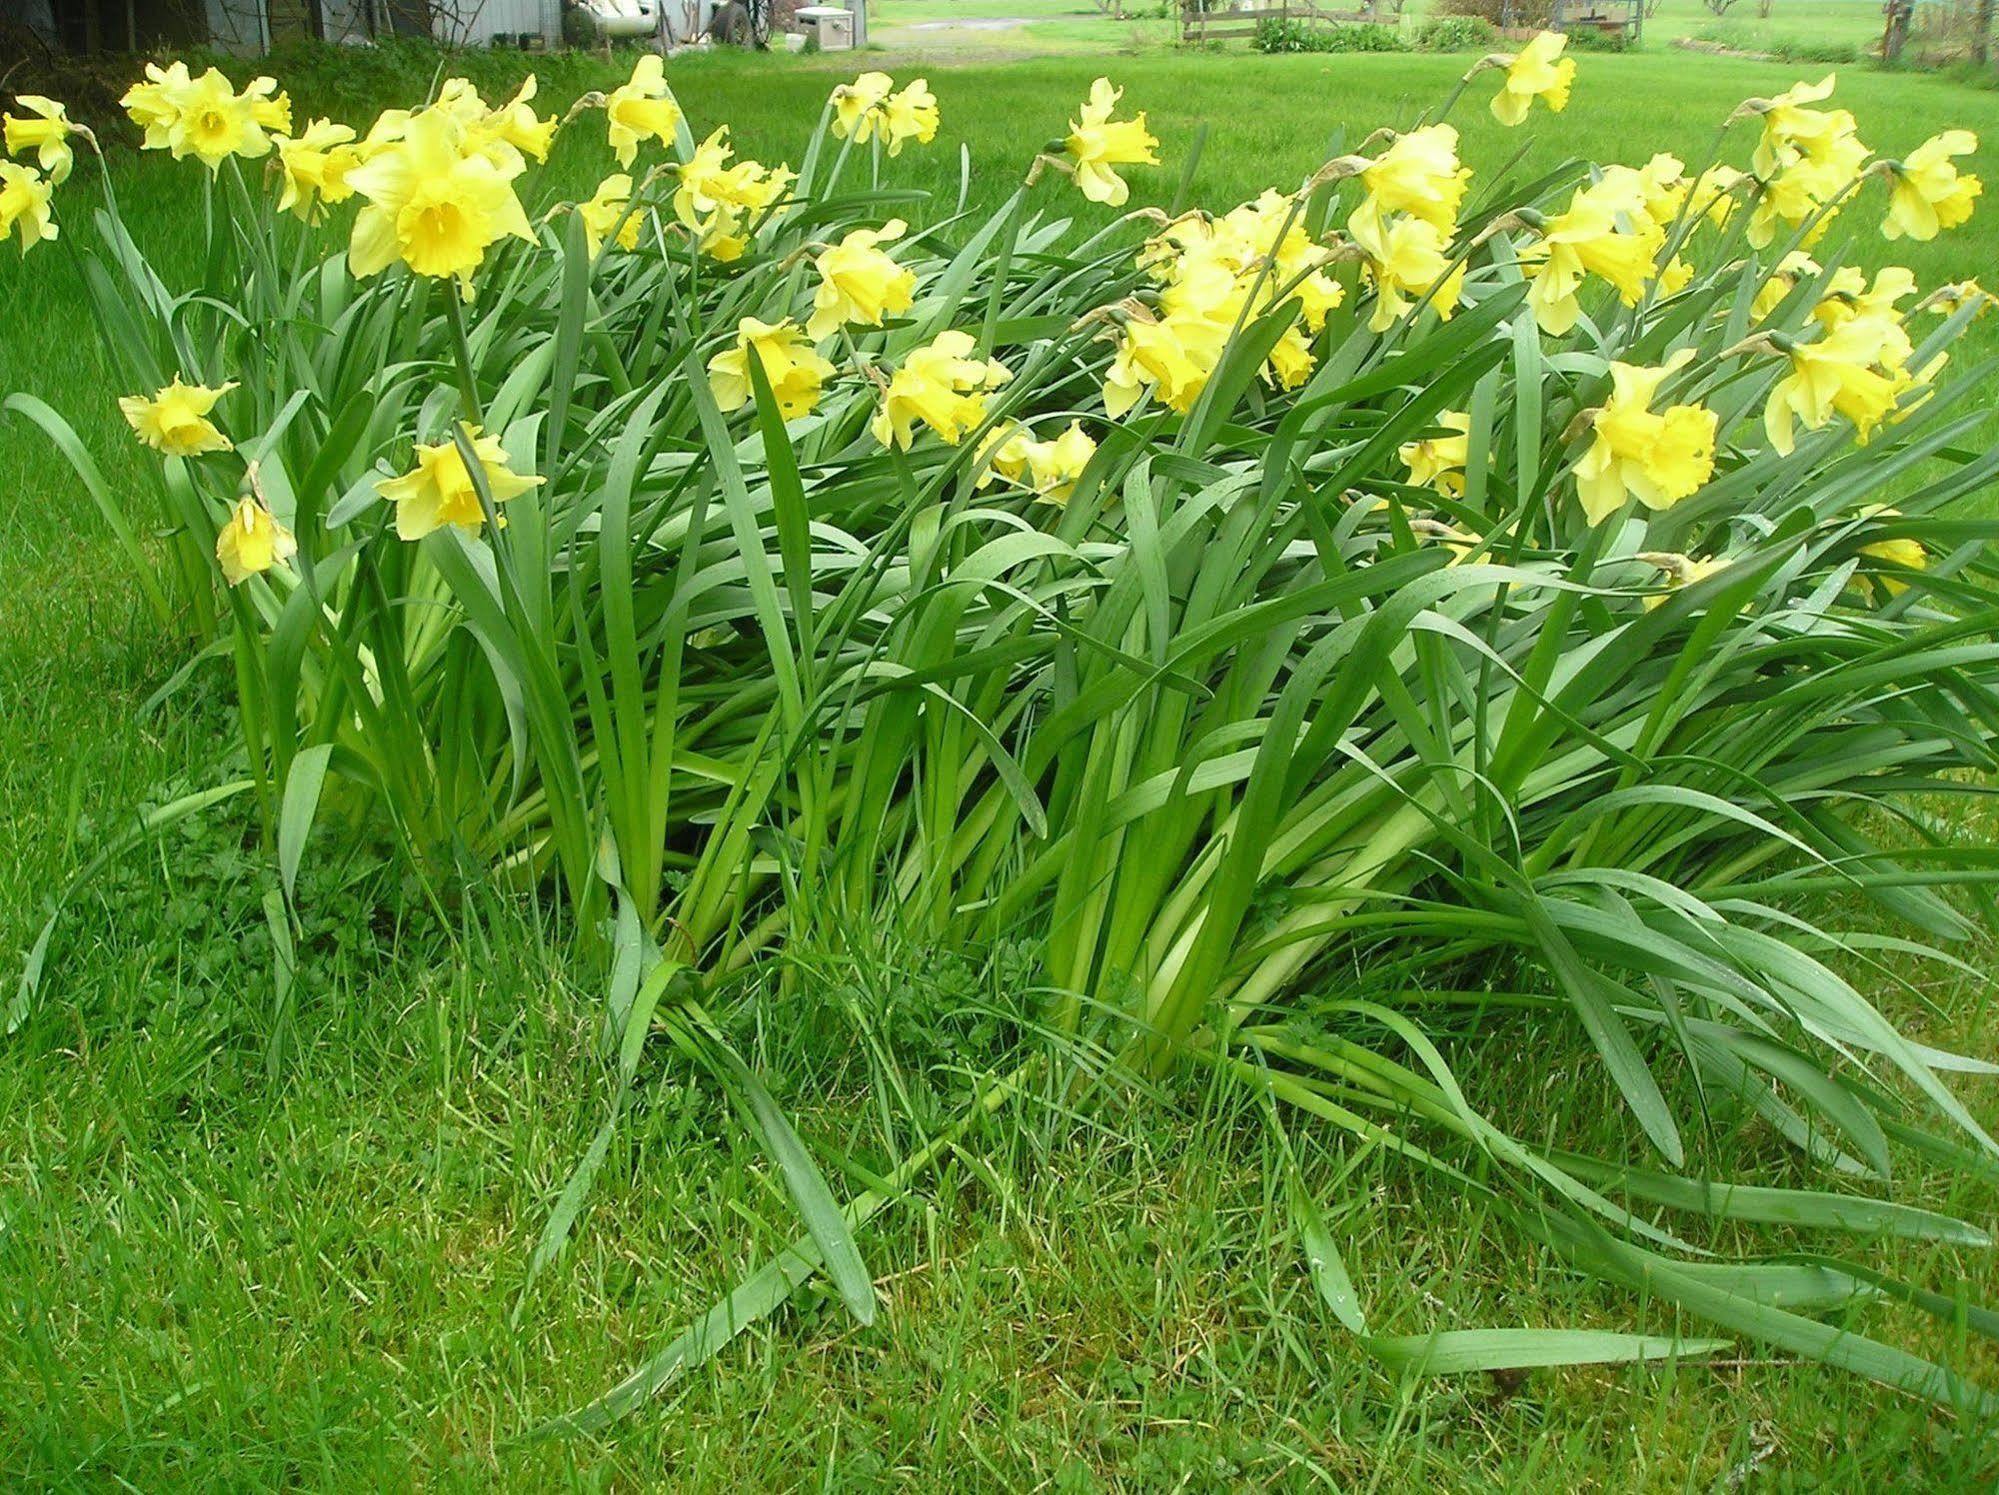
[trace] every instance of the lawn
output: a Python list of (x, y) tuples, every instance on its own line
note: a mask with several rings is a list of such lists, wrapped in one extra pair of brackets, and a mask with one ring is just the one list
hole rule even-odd
[[(45, 1000), (0, 1051), (0, 1463), (22, 1486), (683, 1484), (692, 1488), (1702, 1488), (1990, 1484), (1999, 1460), (1977, 1429), (1858, 1380), (1744, 1347), (1719, 1363), (1414, 1382), (1343, 1344), (1272, 1208), (1282, 1185), (1268, 1135), (1232, 1096), (1187, 1081), (1116, 1114), (1015, 1113), (972, 1136), (914, 1200), (880, 1218), (866, 1239), (885, 1312), (865, 1330), (810, 1292), (609, 1437), (522, 1445), (521, 1432), (601, 1391), (790, 1235), (783, 1193), (715, 1097), (664, 1057), (651, 1061), (568, 1254), (530, 1286), (534, 1239), (607, 1104), (592, 972), (573, 961), (567, 932), (517, 897), (475, 890), (444, 928), (381, 873), (330, 874), (314, 904), (316, 958), (288, 1006), (276, 1002), (260, 903), (271, 871), (224, 816), (188, 823), (97, 877), (52, 946)], [(135, 597), (90, 506), (44, 446), (16, 422), (0, 435), (0, 939), (24, 950), (56, 889), (135, 803), (208, 775), (230, 740), (221, 669), (156, 708), (147, 703), (181, 661)], [(857, 942), (862, 953), (797, 950), (739, 998), (755, 1015), (752, 1057), (807, 1137), (894, 1158), (935, 1119), (926, 1080), (894, 1098), (869, 1090), (843, 1034), (877, 1032), (909, 1075), (944, 1074), (1037, 1000), (1025, 956), (972, 967), (934, 950)], [(1149, 110), (1165, 165), (1133, 176), (1140, 201), (1167, 197), (1204, 126), (1192, 198), (1217, 207), (1303, 177), (1341, 143), (1416, 117), (1465, 64), (1451, 57), (1157, 56), (1116, 60), (1131, 105)], [(1674, 1329), (1671, 1317), (1582, 1281), (1379, 1152), (1307, 1159), (1363, 1292), (1390, 1330), (1512, 1324)], [(1669, 54), (1586, 58), (1570, 111), (1517, 145), (1474, 108), (1457, 115), (1474, 167), (1531, 176), (1578, 151), (1635, 163), (1664, 148), (1699, 162), (1731, 107), (1794, 76), (1772, 65)], [(930, 71), (946, 124), (910, 171), (932, 191), (956, 192), (963, 146), (975, 203), (997, 205), (1103, 64), (1080, 56)], [(0, 257), (0, 390), (34, 392), (70, 416), (115, 485), (137, 470), (69, 263)], [(838, 70), (832, 60), (711, 58), (673, 65), (672, 83), (696, 124), (728, 119), (743, 151), (776, 159), (806, 132)], [(1515, 1130), (1584, 1142), (1616, 1126), (1586, 1043), (1525, 1014), (1454, 1058), (1467, 1083), (1504, 1088), (1520, 1051), (1569, 1083), (1517, 1098)], [(1999, 141), (1999, 96), (1932, 78), (1848, 70), (1839, 96), (1889, 154), (1953, 124)], [(126, 212), (166, 265), (193, 244), (199, 203), (125, 158), (115, 169)], [(412, 80), (363, 65), (294, 82), (301, 109), (357, 117), (407, 94)], [(1879, 1254), (1939, 1291), (1999, 1302), (1991, 1256), (1904, 1244)], [(1925, 284), (1983, 270), (1999, 248), (1999, 214), (1901, 256)], [(1924, 1036), (1991, 1055), (1984, 982), (1935, 985)], [(1990, 1354), (1869, 1310), (1865, 1327), (1994, 1375)], [(560, 191), (588, 192), (600, 158), (566, 140), (555, 159)], [(1923, 1201), (1990, 1221), (1992, 1191), (1936, 1187)], [(608, 76), (568, 60), (552, 69), (556, 106)], [(1963, 357), (1994, 352), (1993, 317)]]

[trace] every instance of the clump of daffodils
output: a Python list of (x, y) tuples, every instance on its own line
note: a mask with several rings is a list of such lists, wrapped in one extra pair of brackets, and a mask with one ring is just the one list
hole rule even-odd
[[(534, 77), (497, 105), (454, 77), (420, 108), (387, 110), (364, 130), (324, 117), (294, 127), (289, 98), (266, 76), (236, 88), (217, 70), (153, 63), (123, 99), (145, 147), (219, 171), (257, 162), (297, 232), (344, 235), (348, 269), (365, 280), (399, 273), (453, 284), (469, 299), (503, 255), (535, 256), (562, 242), (547, 220), (574, 212), (595, 275), (697, 263), (726, 313), (675, 301), (674, 318), (722, 315), (705, 352), (708, 389), (724, 415), (737, 415), (766, 391), (781, 419), (907, 451), (975, 440), (977, 486), (1059, 508), (1098, 458), (1097, 428), (1142, 412), (1189, 416), (1240, 338), (1260, 327), (1259, 399), (1308, 390), (1332, 350), (1363, 328), (1383, 345), (1495, 296), (1514, 294), (1521, 315), (1553, 346), (1587, 332), (1609, 387), (1570, 424), (1576, 504), (1589, 523), (1676, 507), (1759, 440), (1778, 454), (1841, 420), (1861, 442), (1923, 400), (1943, 355), (1918, 361), (1907, 308), (1974, 314), (1990, 301), (1971, 281), (1923, 295), (1907, 269), (1823, 268), (1815, 248), (1848, 201), (1875, 178), (1887, 187), (1884, 238), (1927, 240), (1969, 218), (1982, 186), (1961, 164), (1978, 144), (1969, 131), (1947, 130), (1898, 159), (1875, 160), (1848, 111), (1830, 107), (1832, 77), (1741, 106), (1756, 133), (1740, 166), (1716, 161), (1696, 176), (1674, 155), (1591, 167), (1559, 195), (1464, 222), (1473, 178), (1456, 129), (1442, 120), (1375, 136), (1292, 191), (1271, 188), (1223, 213), (1138, 211), (1152, 226), (1123, 280), (1075, 324), (1103, 332), (1080, 357), (1094, 408), (1010, 396), (1003, 419), (991, 407), (1017, 364), (986, 328), (954, 327), (933, 298), (943, 282), (941, 252), (904, 218), (820, 223), (809, 195), (789, 167), (738, 157), (725, 122), (692, 136), (657, 55), (641, 55), (626, 81), (570, 111), (604, 110), (604, 168), (591, 195), (529, 222), (523, 182), (548, 156), (562, 119), (540, 113)], [(459, 408), (460, 436), (417, 448), (412, 469), (379, 482), (405, 540), (448, 527), (479, 537), (500, 504), (544, 480), (518, 472), (475, 408)], [(55, 99), (24, 95), (1, 122), (0, 229), (28, 249), (58, 234), (53, 208), (90, 137)], [(1110, 79), (1098, 78), (1021, 190), (1053, 168), (1088, 202), (1115, 211), (1131, 201), (1126, 168), (1158, 163), (1160, 142)], [(862, 146), (887, 157), (935, 141), (941, 112), (927, 81), (869, 71), (831, 90), (824, 125), (844, 152)], [(1676, 351), (1619, 359), (1619, 342), (1701, 277), (1752, 284), (1756, 337), (1717, 353), (1683, 330)], [(235, 450), (213, 412), (233, 385), (178, 380), (120, 403), (136, 436), (167, 457), (220, 459)], [(1547, 32), (1467, 73), (1499, 72), (1491, 113), (1510, 126), (1566, 110), (1577, 71), (1560, 35)], [(1461, 503), (1475, 441), (1472, 415), (1458, 407), (1394, 447), (1405, 486)], [(232, 499), (217, 526), (217, 560), (231, 585), (285, 561), (294, 541), (261, 499)], [(1743, 356), (1763, 387), (1761, 432), (1735, 431), (1696, 392), (1740, 376)], [(1788, 234), (1786, 252), (1745, 278), (1733, 244), (1764, 250)], [(460, 367), (459, 405), (476, 396), (476, 372)]]

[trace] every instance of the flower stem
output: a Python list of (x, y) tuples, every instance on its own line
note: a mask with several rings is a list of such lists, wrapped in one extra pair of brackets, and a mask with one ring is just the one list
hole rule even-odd
[(482, 422), (462, 298), (454, 287), (446, 286), (445, 293), (448, 320), (452, 330), (460, 394), (465, 406), (467, 420), (475, 424)]

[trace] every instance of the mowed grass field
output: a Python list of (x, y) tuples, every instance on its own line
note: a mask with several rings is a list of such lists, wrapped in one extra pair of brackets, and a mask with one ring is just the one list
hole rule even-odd
[[(1109, 1115), (1009, 1114), (863, 1238), (885, 1311), (867, 1331), (809, 1293), (605, 1439), (523, 1445), (521, 1432), (601, 1391), (791, 1234), (783, 1193), (713, 1093), (668, 1059), (650, 1063), (568, 1254), (528, 1290), (528, 1258), (555, 1195), (605, 1114), (594, 976), (530, 907), (473, 888), (451, 929), (403, 907), (393, 875), (359, 867), (312, 890), (301, 988), (278, 1010), (259, 901), (274, 873), (221, 816), (116, 861), (80, 897), (53, 945), (42, 1004), (0, 1053), (0, 1469), (18, 1486), (685, 1486), (691, 1488), (1540, 1488), (1981, 1487), (1999, 1473), (1988, 1432), (1850, 1378), (1742, 1348), (1719, 1363), (1409, 1383), (1367, 1360), (1320, 1305), (1283, 1226), (1267, 1134), (1235, 1097), (1186, 1084)], [(53, 893), (140, 801), (205, 775), (229, 744), (226, 679), (214, 668), (154, 710), (147, 701), (184, 661), (147, 619), (89, 502), (37, 437), (0, 425), (0, 940), (13, 952), (31, 942)], [(1300, 180), (1331, 148), (1415, 117), (1463, 68), (1463, 58), (1163, 56), (928, 70), (946, 119), (939, 143), (895, 162), (896, 180), (995, 204), (1103, 69), (1150, 115), (1165, 164), (1134, 174), (1135, 201), (1167, 201), (1205, 124), (1191, 196), (1211, 207)], [(729, 998), (751, 1055), (805, 1134), (890, 1163), (924, 1133), (956, 1068), (1038, 998), (1028, 944), (976, 964), (925, 949), (802, 950)], [(1307, 1159), (1373, 1320), (1387, 1333), (1502, 1324), (1696, 1329), (1570, 1277), (1476, 1214), (1438, 1205), (1394, 1162), (1362, 1154)], [(1639, 162), (1662, 148), (1699, 162), (1737, 101), (1791, 82), (1791, 69), (1674, 54), (1587, 58), (1568, 114), (1502, 133), (1470, 98), (1455, 118), (1479, 172), (1533, 174), (1575, 153)], [(114, 484), (138, 472), (71, 261), (0, 256), (0, 390), (35, 392), (73, 420)], [(1469, 1086), (1506, 1097), (1518, 1129), (1583, 1140), (1608, 1125), (1600, 1068), (1579, 1036), (1525, 1019), (1451, 1055)], [(794, 156), (839, 70), (823, 60), (715, 58), (669, 70), (698, 133), (726, 119), (747, 154)], [(1839, 98), (1889, 154), (1951, 124), (1999, 142), (1999, 97), (1928, 78), (1848, 71)], [(170, 278), (200, 221), (194, 169), (118, 159), (125, 210)], [(301, 109), (362, 121), (425, 83), (367, 57), (289, 78)], [(1999, 1302), (1991, 1256), (1897, 1246), (1876, 1254), (1934, 1289)], [(1925, 283), (1986, 271), (1999, 243), (1995, 213), (1903, 257)], [(1941, 985), (1912, 1027), (1990, 1055), (1984, 982)], [(575, 196), (609, 166), (589, 122), (561, 143), (543, 191)], [(1876, 1310), (1863, 1321), (1999, 1383), (1991, 1354)], [(854, 1031), (875, 1033), (911, 1083), (897, 1098), (868, 1090)], [(557, 108), (604, 75), (566, 60), (545, 69)], [(1556, 1085), (1522, 1096), (1508, 1061), (1531, 1044)], [(88, 237), (89, 169), (60, 200), (67, 236)], [(1993, 1195), (1938, 1197), (1909, 1179), (1910, 1194), (1990, 1222)], [(1065, 214), (1080, 204), (1053, 182), (1036, 203)], [(1747, 1238), (1775, 1251), (1805, 1244), (1772, 1230)], [(1871, 230), (1879, 189), (1850, 215)], [(1994, 350), (1993, 317), (1965, 357)], [(1773, 1156), (1745, 1137), (1745, 1171)]]

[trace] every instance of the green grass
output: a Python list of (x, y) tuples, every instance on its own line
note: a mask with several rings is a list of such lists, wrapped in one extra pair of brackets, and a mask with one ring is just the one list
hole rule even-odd
[[(813, 1299), (763, 1325), (608, 1442), (513, 1447), (520, 1431), (602, 1389), (785, 1237), (782, 1191), (712, 1096), (669, 1058), (653, 1059), (569, 1254), (522, 1298), (534, 1236), (606, 1104), (591, 976), (526, 906), (476, 894), (449, 935), (410, 915), (386, 873), (315, 888), (306, 985), (290, 1014), (275, 1011), (259, 901), (273, 875), (221, 816), (119, 862), (63, 927), (41, 1012), (0, 1051), (0, 1464), (22, 1485), (78, 1486), (639, 1483), (667, 1476), (710, 1489), (818, 1484), (1019, 1487), (1709, 1488), (1726, 1482), (1972, 1487), (1994, 1476), (1991, 1448), (1943, 1415), (1837, 1374), (1744, 1352), (1740, 1363), (1405, 1384), (1341, 1342), (1272, 1206), (1278, 1179), (1262, 1127), (1195, 1082), (1086, 1123), (1037, 1106), (995, 1122), (866, 1241), (887, 1310), (869, 1331)], [(51, 891), (143, 795), (212, 761), (228, 740), (220, 675), (150, 715), (140, 707), (180, 660), (147, 619), (89, 506), (39, 441), (6, 426), (0, 452), (0, 939), (25, 947)], [(919, 949), (802, 954), (790, 977), (733, 994), (745, 1045), (809, 1137), (885, 1165), (916, 1136), (959, 1065), (1003, 1043), (1037, 996), (1018, 961), (963, 969)], [(1193, 188), (1215, 206), (1303, 176), (1337, 138), (1408, 120), (1462, 68), (1462, 58), (1146, 58), (1113, 69), (1164, 141), (1165, 167), (1134, 176), (1140, 198), (1167, 194), (1200, 123), (1213, 123)], [(1387, 1333), (1499, 1323), (1674, 1328), (1669, 1318), (1577, 1281), (1378, 1156), (1309, 1158), (1363, 1293)], [(1664, 148), (1696, 157), (1735, 101), (1789, 82), (1793, 69), (1649, 55), (1587, 58), (1571, 113), (1536, 132), (1520, 174), (1579, 151), (1633, 161)], [(47, 252), (0, 259), (0, 388), (37, 392), (74, 420), (116, 484), (135, 472), (69, 264)], [(932, 187), (955, 190), (961, 142), (982, 204), (1005, 197), (1031, 144), (1056, 133), (1100, 64), (1072, 58), (934, 75), (945, 136), (921, 161)], [(1525, 1018), (1451, 1054), (1474, 1094), (1505, 1097), (1516, 1131), (1613, 1149), (1618, 1132), (1585, 1045)], [(674, 82), (696, 122), (730, 119), (744, 150), (777, 156), (801, 137), (841, 61), (718, 59), (675, 67)], [(1888, 151), (1954, 123), (1999, 139), (1999, 99), (1936, 79), (1847, 72), (1840, 97)], [(168, 263), (195, 227), (186, 179), (119, 166), (128, 214)], [(1994, 215), (1907, 257), (1925, 283), (1989, 265), (1999, 234)], [(1883, 1251), (1919, 1280), (1999, 1301), (1991, 1259)], [(1986, 1054), (1981, 991), (1969, 982), (1934, 990), (1928, 1033)], [(410, 78), (383, 72), (299, 86), (301, 105), (355, 115)], [(912, 1094), (891, 1104), (854, 1050), (855, 1013), (888, 1038)], [(1466, 158), (1490, 172), (1520, 141), (1465, 109)], [(1508, 1059), (1531, 1045), (1575, 1085), (1520, 1097)], [(1924, 1201), (1989, 1220), (1995, 1200), (1983, 1191)], [(567, 151), (555, 186), (584, 186), (587, 152)], [(587, 65), (562, 66), (558, 101), (593, 82)], [(1900, 1319), (1870, 1311), (1855, 1326), (1892, 1336)]]

